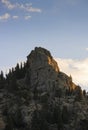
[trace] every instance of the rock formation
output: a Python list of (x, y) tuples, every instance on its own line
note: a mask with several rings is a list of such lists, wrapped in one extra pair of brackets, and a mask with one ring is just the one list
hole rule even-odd
[[(0, 90), (4, 90), (0, 93), (2, 95), (0, 99), (2, 100), (2, 102), (0, 106), (0, 129), (5, 130), (58, 130), (88, 130), (88, 104), (86, 92), (84, 94), (80, 87), (80, 86), (75, 85), (72, 81), (72, 77), (71, 76), (67, 76), (65, 73), (61, 72), (56, 62), (51, 55), (49, 51), (45, 49), (40, 47), (36, 47), (27, 57), (27, 61), (25, 66), (24, 67), (24, 68), (19, 69), (19, 67), (16, 67), (13, 71), (8, 74), (5, 80), (3, 89), (0, 89)], [(3, 85), (1, 84), (0, 84), (1, 87)]]

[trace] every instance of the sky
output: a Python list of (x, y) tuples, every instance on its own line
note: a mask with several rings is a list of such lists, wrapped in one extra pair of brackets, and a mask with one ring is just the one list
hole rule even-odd
[(88, 0), (0, 0), (0, 70), (2, 70), (5, 72), (10, 68), (15, 66), (17, 62), (24, 61), (26, 60), (26, 56), (37, 46), (40, 46), (45, 48), (49, 50), (53, 56), (57, 61), (61, 71), (62, 71), (69, 75), (71, 74), (73, 78), (73, 81), (82, 86), (83, 89), (87, 89), (88, 91), (88, 80), (87, 82), (88, 74)]

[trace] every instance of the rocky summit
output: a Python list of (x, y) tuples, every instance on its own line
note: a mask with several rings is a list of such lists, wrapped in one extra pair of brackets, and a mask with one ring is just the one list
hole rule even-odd
[(2, 72), (1, 71), (0, 78), (0, 126), (0, 130), (88, 130), (88, 98), (87, 94), (85, 90), (82, 90), (80, 86), (73, 83), (72, 78), (72, 77), (65, 74), (65, 73), (61, 72), (56, 62), (48, 50), (45, 49), (40, 47), (36, 47), (27, 57), (27, 61), (19, 65), (18, 63), (15, 68), (10, 69), (8, 74), (4, 77)]
[[(58, 66), (56, 62), (52, 57), (49, 51), (46, 50), (42, 48), (35, 48), (35, 50), (31, 52), (31, 54), (26, 58), (28, 58), (27, 63), (28, 61), (28, 75), (30, 75), (28, 80), (29, 82), (29, 84), (32, 89), (37, 88), (38, 90), (39, 91), (43, 91), (41, 92), (49, 91), (46, 89), (49, 89), (49, 84), (53, 84), (51, 83), (54, 82), (57, 78), (57, 77), (59, 70)], [(25, 77), (28, 78), (28, 77), (29, 76)]]

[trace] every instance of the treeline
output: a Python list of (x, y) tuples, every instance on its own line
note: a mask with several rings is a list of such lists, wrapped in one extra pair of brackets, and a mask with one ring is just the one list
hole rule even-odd
[(21, 79), (25, 77), (25, 75), (27, 67), (27, 63), (24, 62), (23, 64), (21, 61), (20, 65), (18, 62), (17, 64), (14, 68), (10, 69), (9, 70), (8, 74), (5, 74), (5, 76), (3, 71), (1, 71), (0, 76), (0, 88), (4, 88), (5, 87), (6, 88), (7, 86), (8, 89), (12, 87), (13, 90), (14, 86), (16, 89), (16, 81)]

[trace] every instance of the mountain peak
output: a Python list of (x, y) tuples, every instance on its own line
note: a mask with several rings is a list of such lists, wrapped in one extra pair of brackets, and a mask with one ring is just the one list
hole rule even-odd
[(28, 55), (30, 56), (35, 53), (41, 53), (46, 55), (52, 57), (50, 52), (46, 49), (41, 47), (35, 47), (35, 49), (31, 51), (32, 52)]
[(41, 67), (44, 67), (42, 68), (49, 66), (53, 67), (53, 69), (57, 72), (59, 72), (59, 68), (57, 63), (53, 58), (50, 52), (47, 50), (41, 47), (35, 47), (35, 49), (31, 51), (31, 52), (27, 57), (29, 66), (32, 67), (33, 67), (33, 66), (37, 69)]

